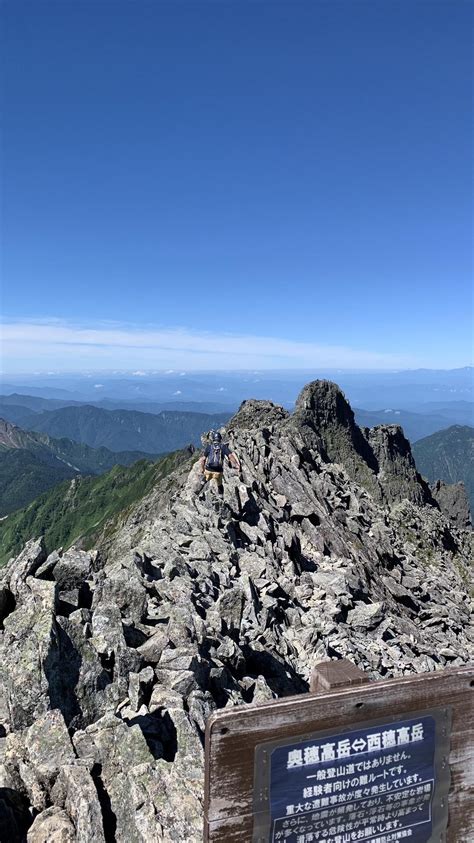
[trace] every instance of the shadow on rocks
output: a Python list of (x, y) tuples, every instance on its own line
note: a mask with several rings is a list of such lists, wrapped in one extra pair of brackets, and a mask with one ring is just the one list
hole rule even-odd
[(104, 836), (107, 843), (115, 843), (116, 839), (117, 817), (113, 810), (110, 797), (104, 785), (102, 777), (102, 766), (97, 763), (92, 767), (91, 775), (95, 785), (99, 802), (101, 807), (102, 812)]
[(27, 833), (32, 821), (27, 800), (22, 794), (10, 788), (0, 787), (0, 840), (3, 843), (24, 843)]
[(44, 670), (48, 683), (48, 691), (51, 709), (60, 709), (68, 728), (73, 720), (78, 723), (82, 718), (82, 711), (75, 690), (79, 680), (82, 661), (82, 657), (65, 631), (60, 624), (56, 624), (57, 644), (58, 646), (49, 650), (48, 655), (44, 663)]
[(267, 651), (254, 649), (249, 645), (243, 645), (242, 650), (246, 663), (246, 671), (252, 675), (263, 675), (269, 687), (280, 697), (308, 692), (308, 683), (303, 680), (294, 670), (291, 666), (280, 661)]
[(163, 758), (165, 761), (170, 762), (174, 761), (178, 749), (177, 734), (176, 728), (168, 712), (160, 708), (158, 711), (151, 713), (137, 716), (127, 721), (127, 725), (131, 727), (136, 724), (140, 727), (148, 747), (148, 748), (155, 759)]

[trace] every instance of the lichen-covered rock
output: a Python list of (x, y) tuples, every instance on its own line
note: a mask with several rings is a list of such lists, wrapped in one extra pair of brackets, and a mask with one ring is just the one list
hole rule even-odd
[[(115, 840), (124, 842), (142, 843), (140, 827), (148, 819), (148, 826), (155, 818), (153, 791), (159, 787), (158, 771), (153, 756), (148, 747), (142, 730), (137, 723), (131, 725), (112, 715), (107, 715), (85, 730), (74, 735), (74, 743), (79, 757), (90, 762), (102, 789), (106, 792), (110, 801), (110, 815), (115, 816)], [(141, 793), (140, 797), (133, 798), (133, 793)]]
[(384, 618), (383, 604), (379, 602), (366, 604), (356, 603), (355, 608), (347, 614), (347, 622), (350, 626), (358, 628), (369, 629), (377, 627)]
[(10, 581), (14, 588), (17, 596), (16, 608), (4, 619), (4, 631), (0, 641), (0, 694), (4, 699), (4, 705), (0, 704), (2, 710), (8, 709), (8, 721), (4, 727), (9, 729), (21, 729), (30, 725), (47, 710), (49, 703), (49, 676), (58, 663), (59, 651), (57, 641), (57, 630), (55, 616), (55, 583), (38, 580), (30, 576), (20, 585), (14, 574)]
[(19, 597), (27, 578), (31, 575), (35, 574), (38, 569), (46, 558), (46, 554), (42, 538), (29, 541), (17, 558), (10, 561), (0, 573), (0, 578), (4, 587), (6, 586), (15, 598)]
[(82, 843), (105, 843), (102, 811), (95, 784), (87, 767), (76, 765), (64, 765), (62, 768), (53, 790), (53, 798), (58, 806), (65, 809), (75, 828), (76, 840)]
[(31, 805), (37, 811), (45, 810), (51, 798), (52, 789), (63, 765), (74, 763), (75, 753), (62, 715), (59, 710), (51, 710), (40, 717), (28, 728), (20, 732), (11, 733), (7, 736), (4, 753), (5, 763), (13, 769), (18, 768)]
[(98, 553), (89, 553), (75, 548), (71, 548), (62, 555), (56, 562), (52, 571), (52, 575), (54, 579), (58, 584), (59, 590), (69, 590), (82, 587), (92, 573), (100, 569), (100, 557)]
[(51, 806), (39, 814), (35, 819), (28, 832), (27, 843), (74, 843), (77, 839), (76, 830), (67, 812), (55, 806)]

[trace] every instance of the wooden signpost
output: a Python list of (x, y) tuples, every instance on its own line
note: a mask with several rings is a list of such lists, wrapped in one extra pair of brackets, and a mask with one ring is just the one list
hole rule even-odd
[(474, 667), (465, 667), (369, 683), (366, 675), (347, 660), (319, 664), (313, 673), (310, 693), (258, 705), (240, 706), (216, 712), (207, 722), (204, 840), (209, 843), (348, 843), (361, 840), (370, 843), (474, 843)]

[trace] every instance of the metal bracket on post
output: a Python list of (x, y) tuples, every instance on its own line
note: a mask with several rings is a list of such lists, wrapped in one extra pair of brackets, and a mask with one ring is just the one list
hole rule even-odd
[(352, 662), (344, 658), (336, 661), (326, 661), (318, 663), (312, 670), (310, 680), (310, 693), (315, 694), (320, 694), (332, 690), (365, 684), (370, 681), (368, 674), (356, 667)]

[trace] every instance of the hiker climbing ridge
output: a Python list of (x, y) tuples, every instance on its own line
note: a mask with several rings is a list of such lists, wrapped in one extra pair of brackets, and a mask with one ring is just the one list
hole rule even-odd
[(232, 452), (227, 444), (222, 442), (222, 435), (216, 431), (211, 431), (210, 436), (210, 440), (205, 447), (203, 454), (200, 460), (200, 468), (204, 478), (204, 484), (210, 481), (214, 481), (220, 494), (223, 490), (224, 461), (226, 458), (231, 466), (239, 471), (241, 470), (240, 462), (237, 456)]

